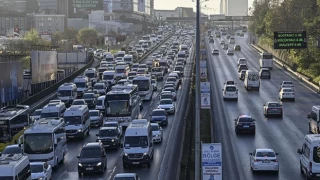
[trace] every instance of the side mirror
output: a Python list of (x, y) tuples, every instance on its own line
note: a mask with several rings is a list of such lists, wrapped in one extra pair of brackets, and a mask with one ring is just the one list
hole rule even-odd
[(123, 143), (121, 143), (120, 146), (122, 149), (124, 147)]
[(311, 114), (309, 114), (308, 113), (307, 118), (311, 118)]
[(254, 118), (253, 121), (256, 121)]
[(274, 153), (278, 156), (280, 154), (278, 153)]
[(153, 147), (153, 145), (154, 144), (150, 143), (149, 147)]
[(300, 149), (298, 149), (297, 152), (298, 154), (302, 154), (302, 150)]
[(77, 157), (78, 158), (80, 158), (79, 154)]
[(238, 119), (234, 119), (235, 123), (237, 120)]
[(252, 156), (252, 153), (249, 153), (250, 156)]
[(99, 135), (100, 134), (96, 134), (97, 138)]
[(106, 154), (104, 154), (103, 157), (106, 157)]

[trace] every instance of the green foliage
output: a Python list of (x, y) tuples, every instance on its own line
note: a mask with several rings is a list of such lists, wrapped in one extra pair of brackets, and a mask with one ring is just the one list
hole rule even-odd
[[(303, 0), (305, 1), (297, 0), (268, 0), (262, 1), (254, 0), (252, 13), (253, 19), (249, 26), (249, 30), (259, 36), (259, 45), (275, 54), (280, 58), (285, 58), (284, 61), (294, 68), (310, 77), (315, 81), (320, 79), (320, 49), (316, 47), (316, 42), (320, 37), (320, 0)], [(301, 31), (306, 29), (308, 37), (308, 48), (303, 50), (273, 50), (273, 33), (276, 31)]]
[(38, 44), (42, 41), (41, 40), (39, 33), (34, 29), (33, 29), (29, 31), (25, 34), (24, 40), (33, 44)]
[(82, 44), (86, 46), (91, 46), (96, 45), (98, 37), (98, 32), (94, 29), (88, 28), (84, 28), (80, 30), (77, 35), (77, 40)]
[(21, 61), (22, 61), (23, 65), (23, 69), (30, 69), (30, 56), (25, 56), (27, 57), (23, 57)]

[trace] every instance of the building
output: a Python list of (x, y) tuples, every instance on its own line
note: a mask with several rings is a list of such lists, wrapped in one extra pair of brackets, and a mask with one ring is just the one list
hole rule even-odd
[(55, 33), (56, 32), (64, 32), (65, 28), (64, 24), (65, 20), (65, 16), (64, 15), (52, 14), (33, 14), (29, 16), (32, 18), (32, 28), (36, 29), (39, 33), (41, 35), (51, 35)]
[(26, 13), (14, 12), (0, 12), (0, 35), (3, 36), (13, 36), (14, 32), (20, 34), (20, 35), (29, 30), (30, 28), (30, 23), (28, 22), (29, 20)]
[(37, 0), (39, 6), (39, 10), (42, 11), (48, 10), (46, 9), (52, 10), (56, 12), (57, 10), (57, 0)]
[(175, 8), (177, 9), (171, 10), (154, 10), (155, 15), (157, 20), (164, 20), (168, 17), (195, 17), (195, 11), (194, 13), (193, 8), (179, 7)]
[(221, 14), (225, 14), (227, 16), (247, 16), (248, 12), (248, 0), (223, 0), (221, 1), (222, 5), (221, 4), (222, 9)]
[(2, 10), (0, 11), (6, 10), (4, 11), (8, 11), (25, 12), (26, 10), (26, 0), (0, 0), (0, 7)]

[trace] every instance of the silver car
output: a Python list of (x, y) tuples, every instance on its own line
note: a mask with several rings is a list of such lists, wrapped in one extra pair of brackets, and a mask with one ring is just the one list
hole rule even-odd
[(175, 104), (172, 99), (161, 99), (159, 103), (158, 104), (158, 108), (163, 109), (168, 113), (173, 114), (175, 113)]

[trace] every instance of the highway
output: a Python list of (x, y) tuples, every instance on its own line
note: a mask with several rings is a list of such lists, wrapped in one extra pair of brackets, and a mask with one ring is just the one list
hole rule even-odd
[[(173, 129), (180, 126), (175, 122), (181, 122), (177, 120), (183, 117), (184, 111), (180, 109), (181, 102), (184, 101), (185, 98), (189, 89), (187, 86), (190, 79), (188, 78), (184, 78), (177, 95), (177, 107), (175, 115), (170, 115), (168, 119), (169, 123), (167, 127), (164, 127), (164, 131), (163, 142), (160, 144), (156, 144), (155, 147), (154, 158), (150, 168), (144, 167), (131, 167), (123, 170), (122, 163), (122, 147), (117, 150), (107, 150), (107, 171), (103, 175), (99, 174), (87, 174), (82, 177), (78, 178), (77, 166), (78, 162), (77, 155), (79, 155), (81, 149), (84, 144), (88, 142), (96, 142), (96, 136), (94, 135), (98, 133), (99, 128), (91, 128), (90, 136), (83, 140), (76, 140), (68, 141), (68, 152), (65, 158), (65, 163), (59, 166), (53, 173), (52, 179), (57, 179), (61, 180), (66, 179), (84, 179), (88, 180), (93, 179), (97, 180), (102, 179), (111, 179), (114, 175), (118, 173), (129, 172), (134, 172), (138, 174), (141, 179), (146, 179), (148, 180), (157, 179), (159, 172), (166, 162), (162, 161), (165, 159), (166, 152), (170, 151), (169, 149), (176, 148), (170, 144), (178, 144), (178, 142), (168, 142), (168, 139), (174, 134)], [(148, 102), (144, 102), (144, 107), (140, 114), (140, 118), (149, 119), (149, 115), (157, 106), (159, 99), (158, 95), (161, 91), (161, 88), (166, 80), (158, 82), (158, 90), (154, 92), (153, 96), (152, 101)], [(191, 69), (190, 63), (187, 63), (185, 70), (185, 77), (188, 77)], [(152, 57), (150, 55), (145, 61)], [(190, 62), (190, 59), (187, 61)]]
[[(208, 70), (212, 89), (214, 128), (215, 132), (214, 136), (215, 142), (221, 142), (223, 146), (223, 179), (232, 180), (295, 180), (306, 179), (300, 174), (299, 163), (299, 157), (297, 153), (297, 149), (302, 147), (303, 138), (308, 132), (308, 125), (307, 114), (310, 113), (312, 105), (319, 104), (319, 96), (300, 82), (299, 80), (275, 65), (271, 72), (272, 80), (261, 80), (261, 86), (260, 91), (246, 91), (243, 82), (239, 80), (237, 69), (237, 59), (243, 57), (247, 59), (248, 63), (248, 69), (253, 68), (259, 71), (259, 56), (257, 52), (253, 50), (248, 42), (248, 37), (246, 33), (244, 37), (235, 36), (236, 44), (241, 45), (241, 52), (235, 52), (235, 56), (228, 56), (220, 44), (221, 39), (215, 39), (215, 44), (208, 44), (207, 38), (206, 40), (208, 55)], [(249, 155), (255, 148), (271, 148), (279, 153), (278, 159), (280, 166), (279, 174), (265, 173), (252, 173), (250, 168)], [(294, 85), (296, 100), (295, 102), (283, 102), (283, 119), (275, 118), (265, 118), (263, 115), (263, 104), (269, 101), (279, 101), (279, 87), (283, 80), (292, 81)], [(256, 135), (236, 135), (234, 128), (234, 119), (243, 114), (251, 115), (256, 121)], [(234, 80), (237, 84), (239, 91), (239, 97), (238, 102), (227, 101), (223, 101), (222, 94), (223, 83), (227, 80)], [(219, 49), (220, 55), (211, 55), (212, 48)], [(225, 35), (222, 39), (228, 42)]]

